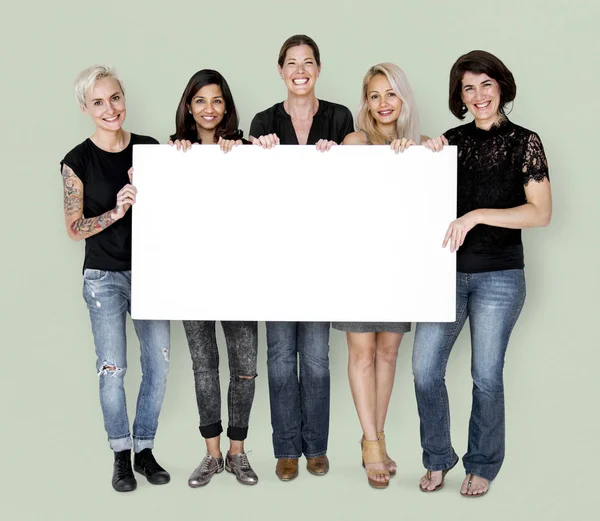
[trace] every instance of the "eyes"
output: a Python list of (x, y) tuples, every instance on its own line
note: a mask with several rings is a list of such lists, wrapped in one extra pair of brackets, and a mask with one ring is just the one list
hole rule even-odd
[[(305, 66), (309, 66), (314, 65), (314, 60), (310, 59), (307, 59), (303, 62)], [(292, 67), (296, 67), (297, 63), (295, 60), (291, 60), (286, 63), (287, 66)]]
[[(395, 92), (392, 91), (385, 94), (386, 99), (387, 98), (393, 98), (397, 96)], [(379, 99), (379, 94), (372, 93), (369, 97), (370, 100), (375, 100)]]
[[(206, 99), (204, 98), (196, 98), (194, 101), (195, 104), (201, 104), (206, 103)], [(222, 104), (224, 100), (220, 99), (214, 99), (212, 102), (212, 103), (217, 104)]]
[[(116, 103), (116, 102), (120, 101), (121, 97), (120, 95), (114, 95), (111, 99), (111, 101)], [(95, 100), (93, 104), (95, 106), (101, 106), (103, 103), (103, 101), (101, 100)]]
[[(493, 83), (491, 81), (487, 81), (481, 84), (482, 89), (483, 88), (487, 88), (485, 89), (492, 87)], [(467, 85), (464, 89), (465, 92), (470, 92), (474, 91), (474, 87), (470, 85)]]

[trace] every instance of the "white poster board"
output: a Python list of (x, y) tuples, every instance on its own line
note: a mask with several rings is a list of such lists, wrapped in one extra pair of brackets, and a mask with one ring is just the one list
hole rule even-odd
[(447, 147), (438, 154), (417, 146), (397, 155), (385, 146), (337, 146), (323, 154), (311, 146), (278, 146), (267, 151), (256, 146), (239, 146), (226, 155), (215, 145), (194, 146), (185, 153), (167, 145), (135, 145), (134, 150), (134, 183), (139, 191), (133, 208), (132, 317), (140, 319), (307, 321), (453, 321), (455, 317), (455, 255), (441, 247), (448, 225), (456, 216), (456, 147)]

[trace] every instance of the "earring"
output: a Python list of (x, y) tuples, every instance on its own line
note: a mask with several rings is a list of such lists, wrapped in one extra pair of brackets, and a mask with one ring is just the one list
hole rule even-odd
[(462, 109), (463, 111), (467, 110), (467, 108), (465, 104), (462, 105)]
[(192, 113), (191, 109), (188, 109), (190, 115), (191, 113), (192, 115)]

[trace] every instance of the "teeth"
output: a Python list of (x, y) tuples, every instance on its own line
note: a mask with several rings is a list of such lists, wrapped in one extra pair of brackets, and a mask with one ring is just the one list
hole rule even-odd
[(295, 79), (294, 78), (293, 83), (297, 85), (302, 84), (306, 84), (308, 81), (308, 79)]

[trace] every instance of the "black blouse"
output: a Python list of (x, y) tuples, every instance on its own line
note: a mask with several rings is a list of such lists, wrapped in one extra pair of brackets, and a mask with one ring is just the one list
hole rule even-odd
[[(536, 133), (514, 124), (506, 118), (488, 131), (476, 127), (474, 122), (451, 129), (444, 134), (450, 145), (458, 146), (458, 161), (457, 214), (459, 218), (472, 210), (483, 208), (504, 209), (519, 206), (526, 203), (524, 187), (531, 181), (540, 182), (549, 177), (547, 162), (541, 140)], [(457, 271), (470, 273), (524, 268), (524, 260), (521, 230), (479, 224), (466, 235), (464, 243), (457, 252)]]
[[(307, 145), (314, 145), (320, 139), (330, 140), (340, 144), (347, 135), (354, 131), (352, 115), (348, 108), (342, 105), (322, 100), (319, 100), (319, 106), (317, 112), (314, 116), (307, 141)], [(282, 101), (259, 113), (253, 118), (250, 129), (250, 135), (256, 138), (269, 134), (274, 133), (279, 137), (281, 144), (292, 145), (298, 145), (298, 140), (290, 116), (285, 110)]]

